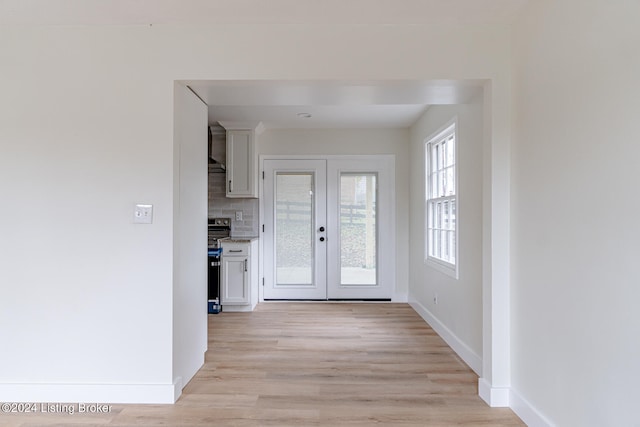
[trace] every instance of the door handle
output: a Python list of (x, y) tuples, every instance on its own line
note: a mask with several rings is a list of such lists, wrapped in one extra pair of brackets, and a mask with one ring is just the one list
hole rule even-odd
[(325, 231), (325, 227), (321, 226), (319, 229), (319, 232), (324, 232)]
[(232, 180), (229, 180), (228, 188), (228, 192), (231, 193), (232, 191)]
[(326, 241), (325, 240), (325, 237), (321, 237), (318, 239), (322, 242)]

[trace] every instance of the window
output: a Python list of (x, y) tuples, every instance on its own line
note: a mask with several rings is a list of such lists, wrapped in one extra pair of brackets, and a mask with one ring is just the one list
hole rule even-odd
[(426, 198), (426, 262), (444, 272), (457, 278), (457, 199), (456, 141), (455, 122), (425, 141)]

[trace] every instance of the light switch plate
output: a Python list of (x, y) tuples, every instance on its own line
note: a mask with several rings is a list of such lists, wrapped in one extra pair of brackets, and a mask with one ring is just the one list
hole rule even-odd
[(151, 224), (153, 219), (153, 205), (145, 204), (136, 204), (134, 210), (134, 215), (133, 222), (136, 224)]

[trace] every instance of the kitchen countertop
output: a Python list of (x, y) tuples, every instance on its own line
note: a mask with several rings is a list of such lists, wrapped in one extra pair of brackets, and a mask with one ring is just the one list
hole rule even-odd
[(220, 239), (221, 243), (224, 244), (225, 242), (236, 243), (248, 243), (255, 240), (259, 239), (259, 237), (243, 236), (239, 237), (232, 237)]

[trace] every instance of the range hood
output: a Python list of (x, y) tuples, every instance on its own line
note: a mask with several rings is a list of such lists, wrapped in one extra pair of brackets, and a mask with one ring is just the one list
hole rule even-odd
[(208, 165), (209, 173), (225, 173), (226, 169), (225, 163), (226, 153), (226, 130), (218, 124), (208, 126)]

